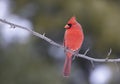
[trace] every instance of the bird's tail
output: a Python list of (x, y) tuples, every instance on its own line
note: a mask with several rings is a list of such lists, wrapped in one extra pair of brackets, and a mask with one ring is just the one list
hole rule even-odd
[(69, 52), (67, 52), (66, 55), (66, 59), (65, 60), (63, 73), (64, 77), (69, 77), (71, 70), (72, 57), (72, 54)]

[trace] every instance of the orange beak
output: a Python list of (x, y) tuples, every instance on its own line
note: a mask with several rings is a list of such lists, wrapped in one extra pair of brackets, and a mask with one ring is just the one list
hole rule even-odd
[(69, 26), (68, 24), (63, 27), (66, 28), (66, 29), (70, 27)]

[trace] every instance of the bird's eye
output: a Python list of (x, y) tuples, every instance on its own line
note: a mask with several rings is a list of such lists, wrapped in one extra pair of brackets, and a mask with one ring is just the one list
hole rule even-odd
[(69, 28), (73, 25), (72, 24), (68, 24)]

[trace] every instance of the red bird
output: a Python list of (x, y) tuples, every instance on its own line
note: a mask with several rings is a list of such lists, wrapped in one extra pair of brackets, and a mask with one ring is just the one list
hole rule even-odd
[[(73, 51), (78, 51), (80, 49), (84, 39), (84, 34), (83, 33), (82, 26), (77, 22), (75, 17), (73, 16), (68, 22), (65, 26), (64, 28), (66, 29), (64, 37), (64, 44), (65, 48), (69, 49)], [(69, 77), (71, 69), (71, 65), (72, 59), (73, 54), (67, 51), (65, 51), (66, 55), (66, 57), (64, 67), (63, 73), (64, 77)]]

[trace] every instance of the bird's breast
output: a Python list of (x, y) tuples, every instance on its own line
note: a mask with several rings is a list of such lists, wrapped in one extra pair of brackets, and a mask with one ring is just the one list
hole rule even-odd
[(67, 30), (66, 29), (64, 40), (65, 38), (65, 42), (64, 42), (66, 47), (72, 50), (77, 50), (81, 47), (83, 40), (84, 36), (83, 35), (83, 31), (82, 30), (73, 28), (72, 30), (72, 28)]

